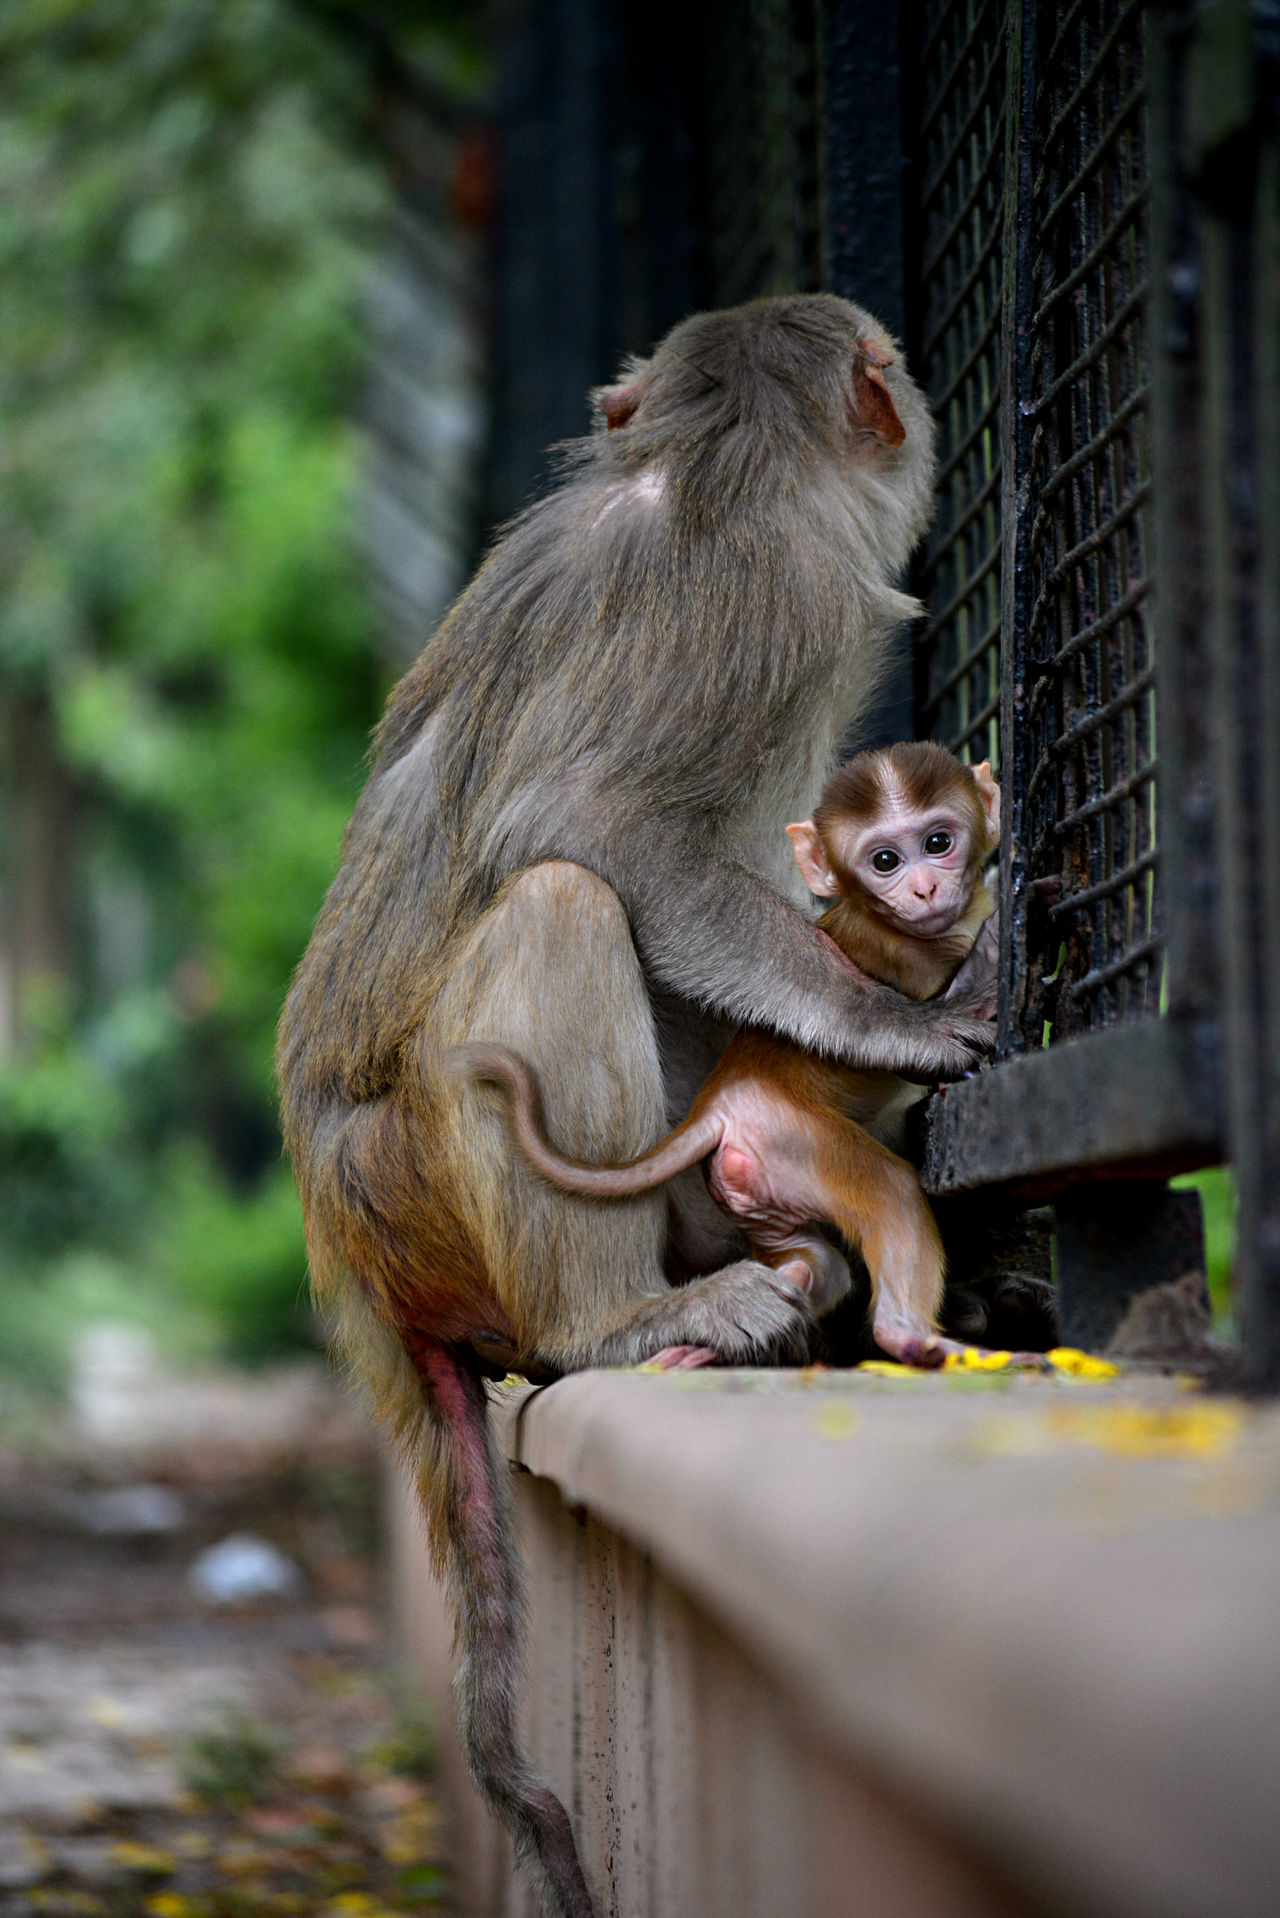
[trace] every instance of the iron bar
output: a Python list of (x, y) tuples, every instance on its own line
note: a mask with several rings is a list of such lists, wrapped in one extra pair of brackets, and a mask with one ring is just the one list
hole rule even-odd
[(1119, 891), (1132, 884), (1144, 873), (1153, 869), (1158, 855), (1153, 848), (1094, 886), (1059, 902), (1050, 908), (1048, 916), (1051, 922), (1079, 913), (1100, 900), (1112, 897)]

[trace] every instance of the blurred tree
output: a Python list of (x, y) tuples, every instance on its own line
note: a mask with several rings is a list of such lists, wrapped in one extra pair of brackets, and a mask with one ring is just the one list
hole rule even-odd
[[(0, 1249), (19, 1276), (47, 1278), (70, 1247), (96, 1246), (140, 1281), (191, 1296), (259, 1351), (285, 1338), (304, 1279), (300, 1227), (278, 1151), (270, 1061), (275, 1012), (328, 880), (388, 673), (349, 530), (361, 459), (354, 409), (365, 381), (361, 299), (392, 214), (386, 148), (374, 135), (386, 86), (387, 40), (364, 7), (273, 0), (12, 0), (0, 13), (0, 266), (7, 292), (0, 306), (0, 721), (5, 750), (0, 930), (0, 1193), (14, 1200), (0, 1218)], [(448, 9), (403, 8), (400, 29), (442, 86), (475, 83), (476, 50)]]

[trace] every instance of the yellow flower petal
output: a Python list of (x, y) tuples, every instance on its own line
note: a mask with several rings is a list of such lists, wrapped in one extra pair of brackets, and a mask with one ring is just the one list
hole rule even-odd
[(946, 1372), (967, 1371), (989, 1372), (1006, 1369), (1012, 1362), (1014, 1356), (1008, 1351), (991, 1351), (972, 1346), (965, 1346), (961, 1352), (947, 1355), (942, 1368)]
[(1065, 1347), (1050, 1349), (1046, 1356), (1057, 1372), (1072, 1377), (1090, 1380), (1106, 1380), (1119, 1376), (1119, 1367), (1078, 1349)]

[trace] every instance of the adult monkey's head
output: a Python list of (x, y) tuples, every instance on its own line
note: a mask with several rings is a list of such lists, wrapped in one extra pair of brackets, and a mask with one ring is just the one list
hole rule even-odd
[(923, 397), (901, 367), (897, 345), (868, 313), (833, 294), (809, 294), (755, 302), (726, 311), (694, 315), (671, 331), (649, 360), (632, 360), (620, 381), (593, 394), (598, 420), (608, 437), (607, 461), (626, 473), (648, 472), (655, 487), (674, 487), (686, 509), (721, 515), (756, 496), (764, 503), (775, 490), (828, 478), (847, 501), (865, 504), (881, 489), (894, 501), (891, 564), (903, 564), (930, 515), (934, 427)]

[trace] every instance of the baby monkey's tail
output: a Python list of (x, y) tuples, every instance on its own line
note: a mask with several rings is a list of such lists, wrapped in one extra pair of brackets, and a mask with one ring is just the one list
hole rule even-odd
[(510, 1116), (518, 1145), (532, 1166), (547, 1180), (562, 1189), (585, 1196), (612, 1200), (648, 1193), (707, 1156), (720, 1142), (722, 1125), (713, 1110), (695, 1108), (685, 1120), (646, 1153), (628, 1162), (592, 1164), (562, 1156), (547, 1138), (539, 1091), (532, 1071), (519, 1054), (504, 1046), (485, 1042), (461, 1046), (449, 1054), (445, 1064), (475, 1080), (500, 1085), (510, 1096)]

